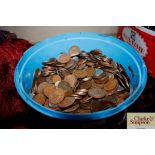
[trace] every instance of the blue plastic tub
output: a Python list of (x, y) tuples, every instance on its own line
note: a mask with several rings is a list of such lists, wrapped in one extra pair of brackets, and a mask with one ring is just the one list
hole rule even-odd
[[(77, 33), (72, 33), (64, 34), (49, 38), (42, 41), (38, 43), (26, 51), (22, 58), (18, 63), (16, 67), (14, 75), (15, 85), (17, 90), (19, 94), (25, 102), (33, 108), (42, 113), (51, 117), (55, 118), (73, 120), (95, 120), (109, 117), (118, 113), (124, 110), (136, 101), (136, 99), (140, 96), (142, 92), (145, 87), (147, 79), (147, 72), (146, 67), (144, 62), (138, 53), (129, 45), (111, 36), (108, 36), (101, 34), (86, 32), (79, 32)], [(82, 50), (89, 51), (93, 49), (101, 49), (106, 56), (113, 58), (117, 62), (123, 65), (131, 81), (130, 83), (131, 87), (131, 95), (122, 103), (116, 107), (101, 111), (93, 113), (87, 114), (78, 114), (64, 113), (52, 110), (45, 107), (39, 104), (32, 100), (30, 93), (34, 73), (37, 68), (42, 68), (42, 62), (47, 60), (52, 57), (56, 57), (62, 52), (67, 52), (72, 45), (78, 45)], [(132, 74), (128, 67), (130, 66), (134, 73), (134, 75), (132, 78)]]

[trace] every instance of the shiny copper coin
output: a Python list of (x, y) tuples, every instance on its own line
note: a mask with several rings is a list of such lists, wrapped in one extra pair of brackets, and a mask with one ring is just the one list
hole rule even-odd
[(40, 93), (36, 95), (33, 97), (33, 100), (41, 104), (42, 105), (43, 105), (46, 99), (46, 97), (42, 94)]
[(75, 97), (65, 97), (63, 101), (57, 105), (61, 108), (66, 108), (72, 105), (75, 101)]
[(60, 55), (58, 59), (58, 62), (63, 63), (68, 63), (69, 62), (71, 57), (67, 54), (64, 53)]
[(100, 88), (91, 88), (91, 90), (90, 88), (88, 92), (89, 96), (90, 96), (94, 98), (103, 98), (106, 94), (105, 90)]
[(117, 79), (113, 79), (109, 80), (104, 86), (104, 89), (107, 91), (111, 91), (115, 89), (118, 85), (118, 83)]
[(49, 96), (49, 101), (54, 104), (58, 104), (59, 103), (64, 99), (64, 95), (65, 95), (63, 90), (60, 88), (56, 88), (58, 89), (54, 89), (53, 91)]

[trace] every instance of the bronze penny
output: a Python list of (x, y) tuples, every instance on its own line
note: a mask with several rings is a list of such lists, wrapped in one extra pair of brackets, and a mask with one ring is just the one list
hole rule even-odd
[(83, 83), (80, 85), (81, 90), (82, 89), (88, 89), (92, 86), (92, 82), (91, 81), (87, 81)]
[(46, 76), (46, 81), (51, 84), (53, 83), (52, 79), (52, 75), (51, 75), (47, 77)]
[(70, 74), (64, 77), (64, 81), (68, 82), (72, 88), (73, 88), (77, 80), (76, 76), (72, 74)]
[(63, 101), (57, 105), (61, 108), (66, 108), (72, 105), (75, 101), (75, 97), (65, 97)]
[(46, 77), (42, 76), (40, 76), (37, 80), (37, 85), (38, 85), (43, 82), (46, 82)]
[(72, 73), (78, 78), (83, 78), (87, 76), (87, 72), (84, 70), (76, 70)]
[(60, 82), (59, 81), (58, 88), (59, 88), (63, 89), (65, 94), (65, 96), (71, 96), (72, 92), (72, 89), (69, 83), (63, 80)]
[(68, 63), (69, 62), (71, 57), (67, 54), (64, 53), (60, 55), (58, 59), (58, 62), (63, 63)]
[(46, 97), (42, 94), (41, 93), (36, 95), (33, 97), (33, 100), (41, 104), (42, 105), (45, 103)]
[(52, 78), (53, 83), (56, 83), (57, 81), (61, 81), (61, 77), (58, 75), (54, 75)]
[(92, 98), (92, 97), (87, 96), (85, 97), (79, 101), (81, 102), (79, 103), (85, 103), (89, 102)]
[(92, 67), (88, 67), (86, 70), (87, 74), (87, 77), (92, 77), (94, 75), (95, 71), (96, 70)]
[(43, 93), (43, 91), (44, 87), (48, 85), (48, 83), (47, 82), (43, 82), (39, 84), (37, 90), (38, 93)]
[(71, 107), (67, 109), (63, 110), (63, 112), (72, 112), (79, 108), (79, 104), (75, 104), (77, 105), (74, 105)]
[(89, 96), (90, 96), (94, 98), (103, 98), (106, 94), (105, 90), (100, 88), (91, 88), (91, 90), (90, 88), (88, 92)]
[(55, 89), (55, 86), (52, 84), (47, 84), (49, 85), (45, 85), (43, 89), (43, 92), (46, 97), (49, 97), (50, 93), (51, 95)]
[(49, 99), (46, 99), (45, 103), (44, 104), (45, 107), (49, 107)]
[(65, 68), (68, 69), (75, 65), (75, 63), (76, 63), (74, 59), (71, 58), (69, 62), (65, 65)]
[(64, 98), (64, 91), (60, 88), (56, 88), (58, 89), (54, 89), (53, 91), (49, 96), (49, 101), (54, 104), (57, 104), (61, 102)]
[(84, 114), (91, 113), (91, 110), (89, 109), (82, 109), (80, 108), (76, 110), (75, 113)]
[(80, 48), (79, 47), (74, 45), (75, 46), (72, 46), (69, 50), (69, 54), (71, 57), (76, 56), (80, 54)]
[(118, 83), (117, 79), (111, 79), (104, 85), (104, 89), (107, 91), (111, 91), (115, 89), (118, 85)]
[(94, 112), (95, 112), (108, 109), (109, 108), (111, 108), (117, 106), (113, 103), (109, 101), (101, 100), (92, 100), (91, 107), (91, 111)]

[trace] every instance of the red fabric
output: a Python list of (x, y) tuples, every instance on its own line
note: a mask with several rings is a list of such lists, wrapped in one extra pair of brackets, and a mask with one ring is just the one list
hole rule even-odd
[(14, 39), (10, 40), (7, 40), (0, 44), (0, 119), (5, 118), (11, 117), (16, 114), (16, 113), (25, 111), (26, 109), (15, 88), (14, 81), (14, 72), (16, 65), (23, 54), (32, 44), (25, 40), (21, 39)]

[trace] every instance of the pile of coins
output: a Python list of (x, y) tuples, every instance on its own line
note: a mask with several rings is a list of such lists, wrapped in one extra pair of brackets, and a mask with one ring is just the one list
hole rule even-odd
[(121, 103), (129, 96), (130, 92), (129, 78), (121, 64), (116, 63), (114, 60), (102, 54), (100, 50), (96, 49), (89, 52), (81, 51), (79, 47), (75, 45), (70, 48), (68, 53), (63, 53), (57, 58), (52, 58), (47, 62), (42, 62), (43, 66), (42, 69), (36, 69), (34, 76), (31, 93), (33, 100), (37, 102), (42, 105), (54, 110), (69, 113), (78, 113), (83, 114), (88, 113), (95, 112), (116, 106)]

